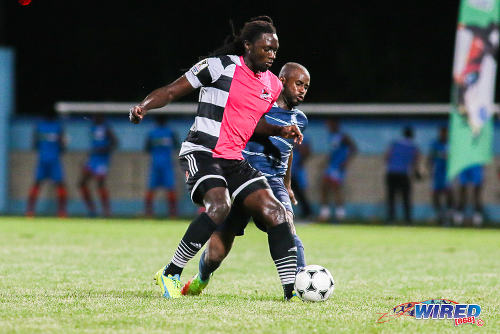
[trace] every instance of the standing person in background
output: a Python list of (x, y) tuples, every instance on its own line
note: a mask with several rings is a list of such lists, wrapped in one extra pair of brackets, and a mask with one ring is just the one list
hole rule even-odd
[(311, 150), (309, 140), (304, 137), (302, 144), (298, 145), (293, 149), (293, 153), (291, 177), (291, 187), (297, 202), (292, 204), (301, 206), (301, 217), (304, 218), (311, 217), (312, 211), (309, 200), (306, 195), (306, 190), (308, 186), (307, 181), (307, 172), (305, 168), (305, 161), (309, 158)]
[(467, 199), (467, 192), (468, 188), (472, 188), (473, 193), (472, 194), (473, 209), (472, 222), (473, 226), (478, 227), (482, 226), (483, 222), (483, 215), (482, 192), (484, 176), (484, 165), (473, 165), (463, 170), (458, 176), (459, 186), (459, 199), (457, 209), (457, 211), (454, 216), (454, 223), (458, 226), (463, 225), (464, 217), (466, 213)]
[(51, 114), (37, 124), (34, 134), (33, 146), (38, 152), (38, 164), (36, 170), (35, 181), (29, 192), (26, 216), (33, 217), (35, 214), (35, 208), (41, 185), (44, 180), (51, 179), (57, 187), (58, 209), (58, 217), (67, 217), (66, 207), (67, 199), (67, 194), (66, 187), (64, 182), (63, 169), (61, 161), (61, 155), (65, 149), (64, 132), (61, 124), (56, 118), (55, 114)]
[(413, 140), (414, 134), (412, 127), (405, 127), (403, 131), (403, 138), (393, 141), (385, 155), (387, 167), (386, 177), (387, 197), (387, 219), (391, 224), (395, 218), (395, 200), (397, 194), (401, 194), (404, 208), (404, 217), (406, 222), (410, 223), (412, 219), (411, 176), (413, 172), (420, 179), (420, 174), (417, 169), (420, 153), (418, 148)]
[(111, 154), (118, 144), (116, 137), (102, 115), (97, 115), (93, 117), (93, 124), (91, 130), (92, 141), (91, 144), (91, 152), (89, 158), (82, 171), (81, 177), (78, 184), (82, 196), (89, 212), (89, 216), (96, 216), (96, 208), (88, 185), (92, 178), (95, 178), (102, 207), (104, 216), (108, 217), (111, 216), (109, 194), (105, 183), (107, 176)]
[(433, 181), (432, 194), (432, 201), (439, 224), (444, 225), (448, 225), (450, 220), (453, 216), (453, 194), (450, 183), (446, 179), (446, 174), (448, 154), (448, 128), (444, 126), (439, 129), (439, 133), (438, 137), (431, 145), (428, 163), (429, 167), (432, 172)]
[(327, 120), (328, 132), (328, 142), (330, 154), (327, 167), (324, 174), (321, 186), (321, 205), (319, 220), (324, 222), (330, 220), (330, 208), (328, 198), (331, 191), (334, 195), (335, 211), (335, 218), (338, 222), (344, 220), (345, 215), (343, 187), (346, 174), (346, 170), (352, 159), (358, 152), (357, 146), (349, 135), (340, 131), (340, 125), (337, 117), (332, 117)]
[(153, 203), (155, 190), (162, 187), (166, 190), (166, 196), (168, 203), (170, 217), (177, 217), (177, 196), (175, 188), (174, 169), (172, 162), (172, 155), (178, 147), (178, 143), (174, 133), (168, 126), (166, 116), (162, 115), (156, 117), (156, 127), (149, 132), (146, 143), (146, 151), (150, 153), (151, 157), (150, 168), (150, 180), (148, 189), (145, 198), (145, 210), (146, 216), (153, 216)]

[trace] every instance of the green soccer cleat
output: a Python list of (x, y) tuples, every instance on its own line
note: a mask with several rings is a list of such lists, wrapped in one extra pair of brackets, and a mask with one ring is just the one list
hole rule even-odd
[(294, 289), (292, 296), (292, 297), (289, 298), (285, 298), (284, 301), (287, 302), (303, 302), (298, 296), (295, 291)]
[(202, 281), (199, 276), (199, 274), (196, 274), (195, 276), (184, 285), (181, 291), (182, 296), (183, 295), (200, 295), (205, 287), (209, 284), (209, 279), (205, 280), (207, 281)]
[(180, 276), (176, 275), (172, 276), (172, 275), (165, 276), (164, 271), (166, 267), (162, 267), (154, 276), (153, 280), (154, 278), (155, 283), (161, 287), (162, 294), (164, 298), (169, 299), (177, 298), (181, 297), (181, 288), (182, 284), (180, 280)]

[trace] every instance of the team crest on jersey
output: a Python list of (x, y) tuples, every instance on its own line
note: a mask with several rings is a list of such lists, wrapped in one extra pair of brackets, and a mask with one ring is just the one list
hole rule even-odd
[(271, 94), (268, 90), (264, 88), (265, 89), (262, 89), (261, 93), (260, 98), (269, 102), (273, 99), (272, 98)]
[(187, 171), (185, 172), (185, 176), (186, 182), (187, 182), (189, 178), (189, 172)]
[(205, 59), (196, 64), (192, 67), (191, 72), (195, 75), (196, 75), (205, 68), (208, 67), (208, 61), (209, 60)]

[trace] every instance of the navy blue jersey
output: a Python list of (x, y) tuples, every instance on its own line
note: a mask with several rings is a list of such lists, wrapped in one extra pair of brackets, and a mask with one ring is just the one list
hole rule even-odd
[(165, 126), (158, 126), (148, 134), (148, 147), (150, 151), (153, 165), (171, 165), (171, 157), (176, 145), (176, 140), (174, 134), (169, 127)]
[(391, 173), (410, 174), (410, 168), (415, 161), (416, 157), (418, 153), (418, 149), (416, 145), (411, 140), (403, 138), (393, 142), (390, 149), (387, 165), (387, 171)]
[(104, 123), (102, 124), (94, 124), (91, 129), (92, 139), (91, 148), (92, 146), (92, 156), (98, 156), (107, 157), (110, 155), (110, 151), (112, 143), (111, 139), (108, 132), (109, 126)]
[(62, 149), (61, 144), (61, 139), (63, 132), (62, 126), (58, 121), (54, 120), (44, 120), (37, 124), (36, 131), (36, 146), (39, 151), (40, 160), (47, 161), (56, 160), (58, 159)]
[(328, 142), (330, 154), (328, 167), (333, 168), (343, 168), (343, 164), (347, 159), (350, 153), (350, 148), (346, 142), (346, 134), (339, 132), (331, 132), (328, 136)]
[(433, 142), (431, 146), (431, 154), (433, 167), (434, 177), (446, 177), (447, 160), (448, 148), (448, 143), (442, 141), (438, 139)]
[[(243, 155), (253, 167), (261, 172), (266, 176), (285, 176), (288, 165), (288, 160), (294, 146), (293, 139), (287, 139), (277, 136), (272, 136), (267, 138), (260, 138), (256, 139), (252, 138), (248, 143), (243, 151)], [(304, 113), (297, 109), (287, 110), (280, 108), (275, 104), (265, 116), (266, 121), (270, 124), (284, 126), (296, 124), (303, 133), (307, 126), (308, 120)]]

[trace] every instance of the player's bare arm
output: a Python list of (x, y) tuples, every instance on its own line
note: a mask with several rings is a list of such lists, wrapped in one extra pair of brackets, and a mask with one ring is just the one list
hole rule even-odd
[(350, 164), (353, 158), (357, 155), (358, 151), (358, 149), (356, 144), (349, 135), (345, 135), (344, 139), (346, 144), (349, 148), (349, 153), (347, 158), (345, 162), (344, 163), (344, 167), (345, 167)]
[(270, 124), (265, 120), (265, 117), (263, 117), (259, 120), (253, 134), (260, 136), (279, 136), (288, 139), (293, 138), (295, 143), (300, 144), (302, 143), (303, 137), (302, 133), (297, 125), (281, 126)]
[(130, 109), (129, 118), (132, 123), (137, 124), (141, 122), (149, 110), (163, 107), (168, 104), (193, 91), (194, 89), (185, 76), (183, 75), (172, 83), (157, 89), (151, 92), (139, 105), (135, 106)]
[(290, 200), (293, 205), (297, 205), (299, 203), (298, 202), (295, 197), (294, 193), (291, 186), (291, 175), (293, 156), (293, 150), (290, 154), (288, 161), (288, 165), (286, 173), (284, 177), (284, 184), (286, 188), (290, 198)]

